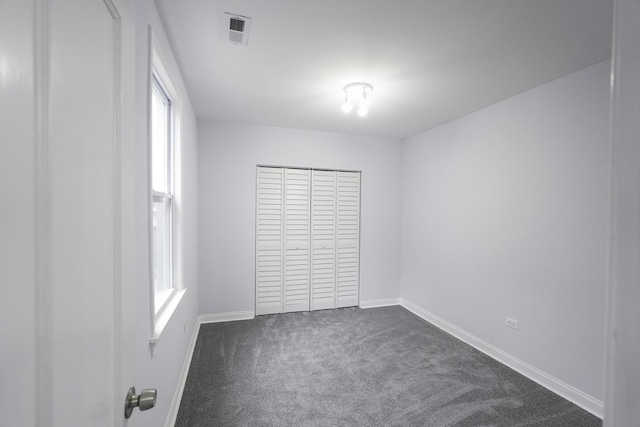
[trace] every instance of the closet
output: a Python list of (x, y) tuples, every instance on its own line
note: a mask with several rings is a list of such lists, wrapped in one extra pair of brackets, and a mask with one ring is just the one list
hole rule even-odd
[(359, 240), (360, 218), (360, 172), (355, 172), (257, 166), (256, 209), (256, 315), (357, 306), (359, 302)]

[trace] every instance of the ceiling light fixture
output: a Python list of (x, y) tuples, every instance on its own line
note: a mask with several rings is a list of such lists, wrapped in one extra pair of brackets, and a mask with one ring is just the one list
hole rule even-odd
[(371, 94), (373, 87), (371, 84), (363, 82), (354, 82), (345, 86), (343, 90), (345, 94), (345, 100), (341, 108), (344, 113), (348, 113), (352, 111), (355, 105), (357, 107), (356, 113), (361, 117), (365, 117), (368, 113), (369, 108), (371, 101)]

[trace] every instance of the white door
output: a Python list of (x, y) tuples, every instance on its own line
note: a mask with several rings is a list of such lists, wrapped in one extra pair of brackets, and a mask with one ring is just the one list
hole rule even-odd
[(359, 302), (360, 193), (360, 173), (269, 167), (257, 167), (256, 212), (256, 315), (357, 306)]
[(311, 222), (312, 255), (311, 286), (311, 310), (316, 310), (336, 308), (336, 264), (335, 260), (336, 238), (336, 171), (322, 171), (312, 170), (312, 179)]
[(256, 209), (256, 315), (282, 313), (283, 291), (283, 223), (284, 219), (283, 208), (283, 193), (284, 171), (280, 168), (257, 167)]
[(310, 231), (309, 217), (310, 197), (310, 171), (303, 169), (284, 169), (284, 186), (285, 193), (284, 212), (284, 243), (285, 247), (284, 258), (284, 312), (309, 311)]
[(360, 234), (360, 172), (337, 172), (337, 254), (336, 258), (337, 270), (337, 307), (357, 306), (359, 302), (359, 256)]
[(1, 426), (134, 426), (123, 418), (126, 389), (133, 384), (134, 349), (133, 260), (133, 153), (132, 124), (133, 38), (132, 3), (125, 0), (45, 0), (39, 1), (9, 0), (1, 2), (0, 21), (0, 90), (3, 136), (0, 160), (4, 187), (1, 249), (2, 271), (11, 271), (7, 284), (10, 298), (2, 298), (0, 407)]
[(256, 230), (256, 315), (309, 310), (309, 259), (310, 253), (309, 222), (310, 170), (262, 167), (257, 167)]

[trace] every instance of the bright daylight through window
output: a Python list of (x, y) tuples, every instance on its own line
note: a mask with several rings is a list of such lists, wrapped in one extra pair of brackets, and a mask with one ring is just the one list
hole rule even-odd
[(173, 145), (172, 130), (173, 116), (171, 100), (155, 73), (152, 78), (151, 91), (151, 157), (152, 209), (152, 251), (154, 302), (156, 315), (163, 310), (174, 288), (173, 277), (172, 231), (173, 227)]

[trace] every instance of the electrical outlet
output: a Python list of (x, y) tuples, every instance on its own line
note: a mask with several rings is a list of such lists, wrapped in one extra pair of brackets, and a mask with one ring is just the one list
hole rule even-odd
[(505, 317), (505, 326), (509, 327), (516, 330), (519, 330), (519, 321), (516, 320), (508, 317)]

